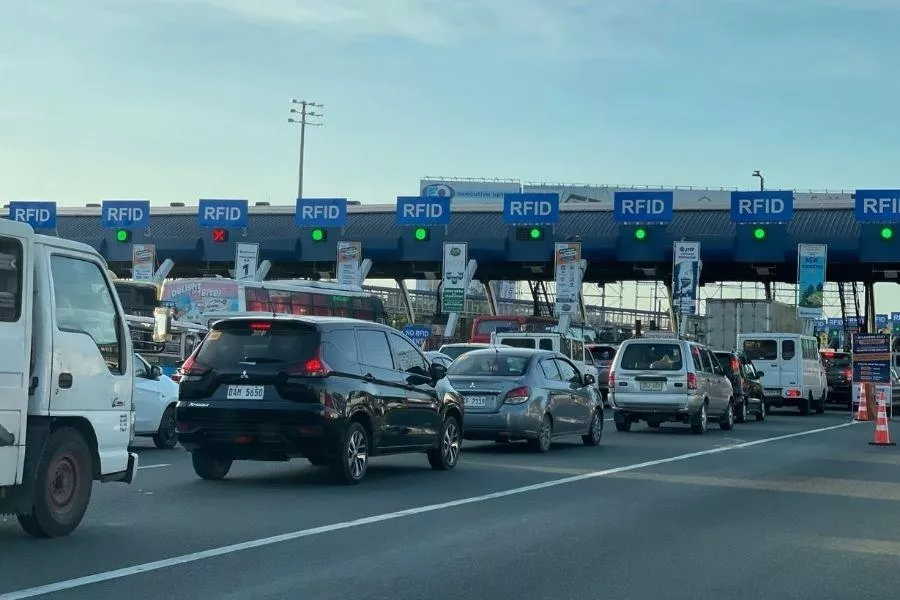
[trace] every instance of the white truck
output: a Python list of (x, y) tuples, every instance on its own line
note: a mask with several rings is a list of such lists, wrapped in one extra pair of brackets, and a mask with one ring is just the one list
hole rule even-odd
[(773, 332), (802, 334), (813, 322), (798, 317), (796, 307), (776, 301), (730, 299), (718, 300), (706, 300), (706, 345), (714, 350), (731, 351), (739, 347), (738, 336), (744, 333)]
[(94, 481), (131, 483), (137, 470), (138, 456), (127, 449), (134, 435), (133, 391), (134, 355), (123, 311), (102, 257), (87, 245), (37, 234), (26, 224), (0, 218), (0, 348), (4, 349), (0, 369), (0, 513), (14, 513), (27, 533), (41, 538), (67, 535), (78, 527), (87, 509)]

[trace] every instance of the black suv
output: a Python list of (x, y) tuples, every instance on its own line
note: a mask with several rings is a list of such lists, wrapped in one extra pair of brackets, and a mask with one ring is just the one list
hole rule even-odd
[(763, 372), (757, 371), (752, 363), (743, 352), (731, 352), (715, 351), (714, 354), (725, 371), (727, 377), (732, 384), (735, 400), (741, 402), (736, 411), (736, 421), (740, 423), (747, 422), (749, 414), (755, 414), (757, 422), (765, 420), (767, 408), (761, 379)]
[(430, 362), (410, 340), (389, 326), (357, 320), (328, 317), (274, 316), (270, 318), (238, 317), (216, 322), (201, 345), (182, 366), (177, 418), (180, 443), (192, 453), (194, 470), (201, 478), (217, 480), (226, 476), (234, 460), (285, 460), (304, 456), (314, 465), (331, 467), (342, 482), (354, 485), (365, 476), (370, 455), (425, 451), (432, 468), (449, 471), (456, 466), (462, 444), (463, 402), (446, 378), (446, 367)]
[(821, 353), (825, 368), (828, 388), (828, 401), (835, 403), (841, 403), (851, 406), (852, 368), (851, 353), (825, 349)]

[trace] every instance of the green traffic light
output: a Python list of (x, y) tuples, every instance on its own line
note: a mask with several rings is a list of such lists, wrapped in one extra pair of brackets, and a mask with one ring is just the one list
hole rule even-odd
[(641, 241), (646, 239), (648, 234), (646, 229), (642, 228), (637, 228), (634, 232), (634, 236), (637, 240)]
[(116, 234), (116, 238), (118, 242), (127, 242), (130, 238), (129, 231), (125, 230), (117, 230)]
[(325, 238), (325, 233), (323, 229), (313, 229), (311, 235), (312, 240), (315, 242), (322, 242)]
[(414, 236), (415, 240), (420, 241), (424, 241), (428, 239), (428, 229), (421, 227), (417, 227), (414, 232)]
[(892, 227), (883, 227), (880, 233), (882, 240), (892, 240), (894, 233)]
[(529, 232), (529, 235), (530, 239), (534, 240), (538, 240), (542, 238), (542, 230), (539, 228), (531, 228)]
[(758, 227), (753, 230), (753, 235), (754, 239), (759, 240), (763, 240), (765, 239), (767, 234), (765, 229)]

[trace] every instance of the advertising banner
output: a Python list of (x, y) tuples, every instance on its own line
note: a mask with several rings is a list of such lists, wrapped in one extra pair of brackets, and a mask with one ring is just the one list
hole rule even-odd
[(337, 254), (336, 277), (337, 283), (341, 285), (354, 286), (360, 285), (359, 278), (361, 255), (361, 242), (351, 241), (339, 241), (337, 244)]
[(521, 184), (517, 181), (490, 181), (439, 179), (422, 179), (419, 188), (421, 196), (447, 198), (451, 199), (453, 205), (502, 204), (505, 193), (521, 193)]
[(872, 400), (885, 402), (887, 406), (892, 406), (891, 362), (891, 334), (854, 334), (852, 338), (852, 362), (853, 366), (852, 381), (852, 402), (856, 405), (859, 401), (860, 383), (866, 386), (870, 410), (877, 405)]
[(238, 293), (238, 282), (231, 280), (224, 280), (210, 279), (208, 280), (193, 280), (182, 283), (174, 282), (166, 284), (163, 289), (163, 301), (172, 302), (175, 306), (175, 319), (201, 323), (201, 315), (206, 312), (235, 312), (240, 310), (240, 305)]
[(236, 247), (235, 274), (234, 278), (237, 280), (253, 280), (258, 269), (259, 247), (259, 243), (238, 243)]
[(132, 273), (132, 278), (136, 281), (148, 281), (152, 280), (155, 270), (155, 245), (151, 244), (133, 244)]
[(675, 311), (679, 314), (696, 314), (698, 309), (698, 301), (700, 270), (700, 242), (675, 242), (673, 250), (673, 272), (672, 295)]
[(467, 262), (467, 243), (445, 242), (443, 246), (443, 273), (441, 291), (442, 313), (461, 313), (465, 310), (466, 289), (464, 285), (464, 281)]
[(559, 316), (576, 314), (578, 310), (578, 300), (580, 292), (581, 276), (580, 278), (581, 242), (556, 242), (555, 247), (555, 281), (556, 293), (555, 314)]
[(826, 281), (827, 245), (809, 244), (798, 244), (798, 274), (796, 303), (798, 317), (814, 319), (823, 317), (824, 288)]

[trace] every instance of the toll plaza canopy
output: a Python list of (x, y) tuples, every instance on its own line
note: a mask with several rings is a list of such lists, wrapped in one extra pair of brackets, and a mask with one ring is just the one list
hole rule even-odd
[(900, 235), (893, 235), (893, 225), (857, 221), (853, 209), (795, 209), (788, 223), (733, 223), (729, 210), (674, 210), (668, 223), (622, 223), (608, 207), (572, 204), (559, 205), (556, 224), (509, 224), (500, 205), (454, 207), (443, 225), (398, 224), (397, 205), (349, 205), (338, 227), (300, 224), (295, 206), (250, 206), (233, 226), (221, 227), (198, 219), (198, 207), (148, 207), (151, 213), (131, 222), (127, 231), (110, 225), (100, 208), (59, 208), (53, 226), (37, 231), (82, 242), (99, 250), (116, 272), (127, 272), (131, 265), (133, 244), (154, 244), (158, 261), (170, 258), (177, 264), (172, 276), (224, 273), (233, 266), (237, 242), (254, 242), (260, 244), (260, 258), (273, 262), (272, 275), (298, 277), (333, 271), (338, 240), (361, 241), (363, 257), (374, 261), (369, 278), (440, 278), (443, 241), (467, 242), (469, 258), (478, 260), (477, 279), (549, 280), (553, 278), (553, 248), (556, 241), (580, 241), (588, 267), (584, 280), (590, 282), (668, 278), (671, 268), (673, 241), (700, 241), (703, 282), (772, 279), (778, 281), (796, 281), (797, 243), (828, 244), (828, 281), (873, 281), (893, 277), (900, 268)]

